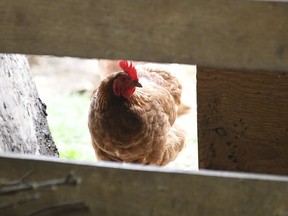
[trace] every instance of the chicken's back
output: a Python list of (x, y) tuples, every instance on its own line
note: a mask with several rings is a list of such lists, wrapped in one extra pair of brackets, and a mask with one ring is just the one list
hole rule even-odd
[(167, 65), (148, 63), (150, 64), (136, 65), (136, 66), (139, 78), (140, 78), (140, 82), (142, 82), (146, 79), (149, 82), (155, 83), (160, 86), (161, 86), (169, 92), (173, 97), (176, 105), (179, 106), (181, 102), (182, 85), (181, 84), (178, 80), (173, 74), (173, 71), (170, 71), (170, 67)]

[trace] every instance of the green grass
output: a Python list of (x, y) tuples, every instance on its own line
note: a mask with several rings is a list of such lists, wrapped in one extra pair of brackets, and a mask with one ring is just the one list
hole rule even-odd
[(47, 106), (48, 120), (49, 126), (54, 140), (58, 148), (61, 159), (62, 158), (84, 160), (92, 161), (95, 160), (95, 157), (93, 149), (91, 145), (90, 137), (87, 124), (89, 104), (90, 105), (89, 96), (85, 94), (78, 94), (59, 94), (49, 98), (45, 100)]

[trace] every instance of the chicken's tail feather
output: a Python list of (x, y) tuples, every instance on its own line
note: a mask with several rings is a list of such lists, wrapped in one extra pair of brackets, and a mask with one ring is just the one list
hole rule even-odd
[(172, 127), (167, 135), (167, 140), (164, 147), (163, 146), (163, 150), (160, 151), (154, 151), (155, 154), (157, 152), (157, 155), (151, 155), (151, 157), (150, 159), (154, 158), (156, 159), (157, 157), (157, 161), (154, 161), (154, 164), (156, 164), (160, 166), (164, 166), (176, 159), (176, 158), (181, 150), (182, 150), (185, 144), (185, 132), (182, 130), (176, 127)]

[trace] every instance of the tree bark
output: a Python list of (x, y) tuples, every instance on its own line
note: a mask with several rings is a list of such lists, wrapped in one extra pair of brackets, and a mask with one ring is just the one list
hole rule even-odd
[(57, 148), (52, 138), (47, 121), (46, 105), (40, 100), (35, 84), (32, 79), (28, 62), (24, 55), (14, 54), (0, 54), (0, 128), (0, 152), (9, 152), (53, 156), (59, 156)]

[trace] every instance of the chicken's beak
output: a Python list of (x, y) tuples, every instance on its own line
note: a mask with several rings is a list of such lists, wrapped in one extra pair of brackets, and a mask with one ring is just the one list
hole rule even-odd
[(140, 81), (133, 81), (134, 86), (137, 87), (142, 87), (142, 85), (138, 82)]

